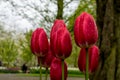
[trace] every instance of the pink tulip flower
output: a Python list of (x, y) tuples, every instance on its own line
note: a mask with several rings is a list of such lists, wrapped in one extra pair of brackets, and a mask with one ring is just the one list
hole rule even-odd
[[(60, 59), (56, 58), (54, 58), (50, 67), (50, 79), (53, 80), (62, 80), (62, 64), (61, 66), (62, 62)], [(67, 65), (64, 61), (64, 80), (67, 80), (67, 72), (68, 74), (67, 69)]]
[(64, 60), (66, 58), (70, 56), (72, 50), (72, 46), (71, 37), (69, 31), (67, 30), (68, 29), (63, 27), (58, 30), (57, 31), (53, 36), (54, 38), (53, 47), (53, 51), (55, 52), (53, 52), (55, 56), (59, 58)]
[(74, 36), (76, 44), (80, 47), (89, 47), (91, 45), (95, 44), (98, 38), (98, 32), (96, 24), (94, 18), (89, 14), (85, 12), (84, 11), (81, 15), (76, 18), (74, 26)]
[(62, 27), (66, 27), (66, 26), (63, 20), (59, 20), (57, 19), (55, 20), (50, 33), (50, 42), (51, 46), (50, 44), (51, 47), (50, 47), (53, 53), (53, 47), (54, 39), (53, 35), (57, 32), (58, 29)]
[(45, 32), (42, 28), (38, 28), (32, 33), (31, 42), (31, 49), (33, 53), (34, 54), (39, 57), (41, 57), (45, 56), (48, 51), (49, 47), (49, 45), (46, 33)]
[[(88, 49), (89, 59), (89, 73), (91, 73), (95, 71), (97, 69), (99, 60), (99, 50), (97, 46), (94, 45), (92, 46)], [(81, 48), (81, 49), (78, 60), (78, 66), (80, 70), (80, 71), (85, 72), (86, 70), (86, 52), (85, 48)]]

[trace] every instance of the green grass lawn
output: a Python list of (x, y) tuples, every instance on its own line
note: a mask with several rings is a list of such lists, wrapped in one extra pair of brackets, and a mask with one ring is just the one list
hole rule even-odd
[[(77, 69), (75, 69), (71, 68), (73, 69), (68, 69), (68, 77), (79, 77), (83, 78), (84, 76), (84, 74)], [(30, 77), (28, 76), (32, 77), (30, 76), (34, 77), (38, 77), (39, 75), (39, 70), (34, 69), (29, 72), (32, 72), (27, 74), (19, 73), (18, 76), (27, 76)], [(44, 68), (42, 71), (42, 76), (45, 76), (45, 72), (46, 72)], [(49, 72), (49, 71), (48, 70), (48, 72)]]
[[(0, 73), (9, 73), (13, 74), (11, 73), (18, 75), (16, 76), (21, 76), (34, 77), (38, 77), (39, 75), (39, 69), (30, 69), (30, 73), (27, 74), (23, 73), (21, 72), (23, 71), (18, 71), (10, 70), (2, 69), (1, 68)], [(68, 77), (79, 77), (83, 78), (84, 76), (85, 75), (81, 72), (80, 72), (78, 68), (68, 68)], [(42, 72), (42, 76), (45, 76), (46, 71), (43, 67)], [(51, 72), (49, 71), (48, 71), (49, 73)]]
[[(21, 76), (34, 77), (39, 77), (39, 74), (34, 74), (30, 73), (26, 74), (22, 73), (18, 73), (20, 74), (17, 74), (17, 76)], [(79, 74), (81, 75), (75, 74), (68, 74), (69, 77), (79, 77), (83, 78), (84, 76), (84, 74)], [(45, 76), (45, 74), (42, 74), (42, 76)]]

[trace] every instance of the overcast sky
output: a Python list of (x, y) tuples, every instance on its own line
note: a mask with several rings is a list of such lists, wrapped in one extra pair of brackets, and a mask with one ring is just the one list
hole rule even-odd
[[(41, 22), (43, 18), (40, 13), (35, 10), (32, 8), (30, 8), (32, 7), (36, 7), (35, 6), (39, 8), (39, 10), (49, 9), (52, 12), (48, 14), (44, 14), (49, 16), (51, 16), (49, 17), (53, 16), (53, 12), (54, 14), (58, 14), (56, 13), (57, 9), (57, 6), (53, 3), (49, 1), (51, 0), (41, 0), (41, 3), (40, 0), (0, 0), (0, 21), (2, 25), (4, 25), (6, 30), (14, 30), (14, 29), (18, 31), (23, 31), (23, 30), (25, 31), (30, 29), (35, 28), (40, 26), (40, 20)], [(67, 15), (71, 15), (77, 7), (78, 5), (79, 0), (74, 0), (72, 3), (67, 6), (64, 10), (64, 16)], [(24, 16), (22, 15), (27, 15), (27, 17), (22, 17)], [(14, 4), (17, 7), (13, 7)], [(69, 1), (71, 0), (67, 0), (65, 1)], [(28, 5), (32, 6), (30, 7), (29, 7)], [(13, 5), (10, 4), (12, 3)], [(23, 13), (24, 11), (24, 14)]]

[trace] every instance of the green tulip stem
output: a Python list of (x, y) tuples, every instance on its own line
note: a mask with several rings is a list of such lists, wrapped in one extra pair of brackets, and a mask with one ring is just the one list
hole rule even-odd
[(89, 67), (89, 57), (88, 48), (86, 48), (86, 71), (85, 76), (85, 80), (88, 80), (89, 76), (89, 71), (88, 73)]
[(62, 80), (64, 80), (64, 60), (62, 60)]
[(48, 68), (46, 68), (46, 73), (45, 80), (47, 80), (48, 74)]
[(40, 80), (42, 80), (42, 62), (40, 58)]

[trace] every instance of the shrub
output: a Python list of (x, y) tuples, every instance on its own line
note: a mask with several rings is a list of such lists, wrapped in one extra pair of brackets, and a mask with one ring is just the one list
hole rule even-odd
[(9, 68), (2, 68), (0, 69), (0, 73), (19, 73), (20, 72), (20, 68), (16, 67), (13, 67)]

